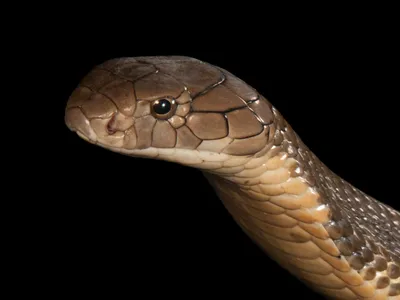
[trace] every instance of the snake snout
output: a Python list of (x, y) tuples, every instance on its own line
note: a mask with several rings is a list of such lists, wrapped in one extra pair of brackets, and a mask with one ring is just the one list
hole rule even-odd
[(96, 141), (96, 134), (93, 130), (89, 120), (86, 117), (83, 113), (81, 109), (77, 107), (73, 107), (71, 108), (67, 108), (65, 114), (65, 121), (66, 125), (71, 131), (75, 131), (83, 138), (89, 141)]

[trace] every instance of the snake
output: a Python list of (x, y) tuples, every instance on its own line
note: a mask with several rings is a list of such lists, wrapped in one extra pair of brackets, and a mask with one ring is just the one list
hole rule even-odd
[(64, 119), (66, 126), (84, 140), (104, 149), (132, 157), (167, 161), (200, 170), (230, 215), (241, 229), (266, 255), (312, 290), (328, 299), (400, 299), (400, 213), (392, 207), (366, 194), (332, 171), (310, 150), (273, 104), (253, 87), (222, 67), (192, 57), (171, 55), (167, 56), (145, 56), (112, 58), (97, 64), (83, 76), (71, 93), (66, 103)]

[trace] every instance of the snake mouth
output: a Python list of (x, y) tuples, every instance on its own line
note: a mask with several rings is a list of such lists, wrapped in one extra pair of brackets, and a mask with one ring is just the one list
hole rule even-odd
[(80, 137), (86, 141), (93, 143), (96, 143), (97, 139), (97, 135), (92, 128), (90, 122), (79, 107), (72, 107), (66, 109), (65, 116), (65, 123), (68, 128), (72, 131), (77, 133), (79, 137)]

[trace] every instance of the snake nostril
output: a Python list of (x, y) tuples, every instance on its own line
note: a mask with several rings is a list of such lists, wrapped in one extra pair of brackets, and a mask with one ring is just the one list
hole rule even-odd
[(106, 128), (108, 134), (112, 135), (116, 133), (117, 131), (115, 124), (116, 122), (115, 117), (115, 113), (111, 118), (109, 122), (107, 123)]

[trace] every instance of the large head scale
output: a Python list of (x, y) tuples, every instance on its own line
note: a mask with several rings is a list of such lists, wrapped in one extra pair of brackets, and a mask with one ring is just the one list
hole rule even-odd
[(144, 57), (112, 59), (94, 68), (82, 80), (72, 94), (67, 104), (65, 119), (67, 126), (86, 140), (108, 149), (136, 156), (147, 156), (163, 158), (180, 163), (192, 161), (194, 153), (205, 152), (214, 154), (235, 155), (253, 155), (265, 148), (274, 132), (274, 111), (269, 102), (244, 82), (225, 70), (189, 57), (168, 56), (164, 57)]

